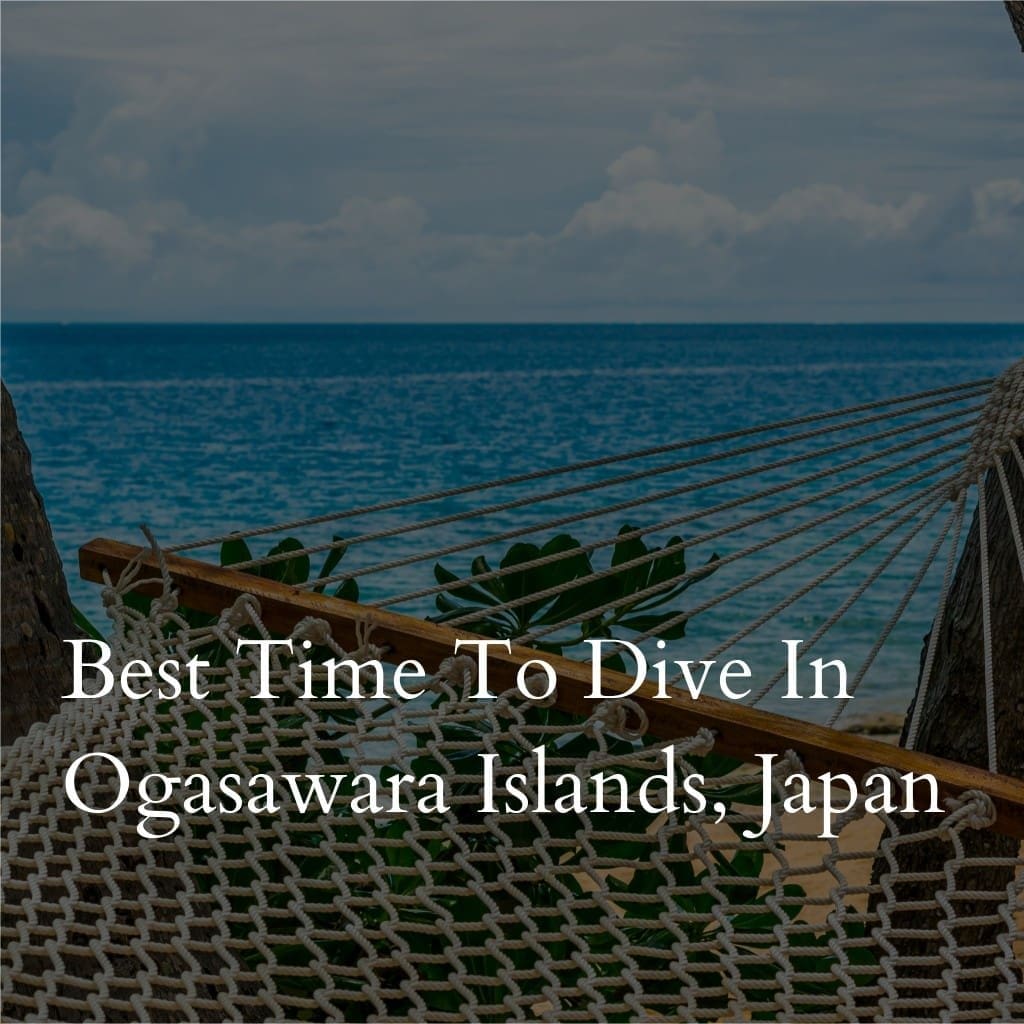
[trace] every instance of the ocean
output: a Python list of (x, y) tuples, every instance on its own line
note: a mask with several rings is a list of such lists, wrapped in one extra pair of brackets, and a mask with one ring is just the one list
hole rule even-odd
[[(98, 589), (76, 577), (76, 548), (99, 534), (141, 542), (137, 526), (144, 521), (165, 544), (612, 454), (996, 374), (1024, 352), (1024, 325), (216, 325), (7, 325), (2, 328), (3, 366), (76, 603), (92, 618), (102, 618)], [(869, 674), (858, 697), (859, 710), (906, 707), (936, 586), (930, 577), (887, 650), (884, 672)], [(906, 569), (881, 579), (832, 642), (864, 647), (907, 584)], [(732, 606), (707, 620), (708, 639), (735, 625)], [(746, 606), (754, 614), (784, 593), (771, 581)], [(429, 585), (433, 579), (430, 563), (412, 568), (403, 583)], [(634, 496), (653, 484), (641, 481), (590, 502)], [(545, 507), (551, 517), (582, 506), (578, 498)], [(808, 630), (826, 612), (823, 604), (803, 613)], [(451, 567), (467, 573), (472, 553), (453, 557)], [(438, 544), (467, 533), (447, 531), (430, 538)], [(644, 511), (622, 519), (643, 526)]]

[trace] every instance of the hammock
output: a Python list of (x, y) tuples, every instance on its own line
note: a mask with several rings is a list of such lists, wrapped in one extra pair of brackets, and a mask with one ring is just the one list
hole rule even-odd
[[(105, 698), (75, 701), (13, 745), (4, 774), (4, 1011), (9, 1018), (71, 1020), (874, 1020), (878, 1019), (1015, 1020), (1024, 1015), (1024, 782), (998, 773), (1020, 732), (1000, 711), (998, 680), (1009, 671), (998, 625), (1014, 615), (990, 551), (1008, 530), (1017, 571), (1024, 573), (1018, 490), (1024, 478), (1024, 360), (999, 377), (504, 478), (161, 548), (98, 539), (82, 548), (82, 575), (103, 584), (113, 665), (205, 656), (207, 699), (193, 703)], [(781, 658), (778, 637), (801, 636), (801, 659), (841, 634), (859, 653), (846, 684), (854, 698), (906, 672), (906, 649), (927, 631), (914, 706), (899, 748), (835, 728), (854, 700), (801, 701), (798, 718), (778, 714), (787, 665), (761, 679), (746, 704), (688, 696), (677, 674), (669, 701), (634, 680), (609, 644), (603, 685), (619, 698), (589, 701), (590, 669), (579, 661), (581, 635), (610, 637), (613, 626), (648, 651), (656, 637), (711, 661), (747, 650), (752, 664)], [(360, 773), (404, 795), (404, 809), (355, 814), (347, 794), (327, 813), (281, 792), (276, 814), (205, 812), (182, 816), (166, 838), (139, 840), (147, 809), (134, 792), (108, 815), (88, 814), (69, 801), (63, 779), (80, 754), (100, 750), (116, 756), (133, 775)], [(967, 524), (974, 514), (979, 536), (982, 768), (917, 751), (941, 674)], [(790, 774), (881, 772), (898, 790), (905, 772), (934, 773), (945, 810), (936, 814), (874, 813), (861, 791), (824, 840), (809, 816), (785, 808)], [(631, 790), (619, 808), (535, 811), (544, 774), (617, 775), (635, 783), (667, 768), (670, 793), (691, 773), (703, 775), (707, 809), (647, 811)], [(303, 696), (306, 651), (340, 659), (421, 660), (434, 673), (422, 699)], [(504, 780), (519, 773), (530, 807), (480, 814), (483, 753)], [(238, 639), (292, 637), (269, 657), (274, 701), (250, 701), (256, 659), (236, 652)], [(477, 700), (479, 663), (453, 651), (455, 636), (512, 637), (512, 646), (490, 653), (491, 700)], [(93, 808), (116, 803), (118, 780), (109, 765), (90, 758), (77, 779)], [(541, 650), (559, 678), (552, 697), (540, 702), (515, 686), (528, 664)], [(415, 780), (428, 772), (443, 776), (452, 800), (443, 811), (420, 806)], [(752, 764), (760, 752), (776, 754), (764, 784)], [(629, 577), (628, 601), (599, 587)], [(300, 532), (313, 543), (287, 540), (256, 556), (253, 549)]]

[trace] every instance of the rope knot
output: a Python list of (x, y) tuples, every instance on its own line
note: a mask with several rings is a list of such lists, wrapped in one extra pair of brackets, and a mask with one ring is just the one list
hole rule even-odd
[(613, 698), (601, 702), (583, 727), (583, 731), (589, 738), (596, 739), (601, 732), (608, 732), (628, 740), (635, 740), (645, 736), (649, 724), (648, 717), (643, 709), (634, 701), (627, 698)]
[(141, 524), (140, 529), (146, 539), (149, 543), (152, 555), (157, 562), (165, 590), (170, 591), (172, 584), (172, 580), (163, 550), (158, 543), (153, 533), (147, 524)]
[(787, 778), (792, 775), (797, 774), (803, 774), (804, 770), (804, 766), (798, 754), (792, 749), (787, 749), (778, 759), (773, 765), (772, 774), (776, 779), (781, 780), (784, 776)]
[(355, 622), (356, 651), (364, 656), (377, 661), (391, 650), (387, 645), (378, 645), (373, 643), (371, 638), (376, 626), (374, 622), (367, 620)]
[(328, 646), (332, 638), (332, 634), (330, 626), (325, 620), (311, 616), (302, 619), (294, 628), (292, 635), (294, 639), (303, 640), (308, 640), (316, 646)]
[(1005, 370), (995, 381), (975, 424), (971, 437), (969, 450), (961, 476), (965, 484), (973, 483), (984, 472), (995, 465), (1010, 449), (1015, 440), (1024, 434), (1024, 359), (1020, 359)]
[(177, 611), (179, 606), (178, 594), (176, 590), (170, 590), (165, 592), (158, 597), (153, 599), (151, 606), (151, 613), (155, 616), (159, 618), (165, 617), (171, 615)]
[(237, 631), (249, 625), (258, 625), (261, 613), (261, 608), (257, 599), (253, 595), (242, 594), (235, 600), (231, 606), (222, 613), (220, 621), (225, 628)]
[(706, 756), (712, 752), (716, 741), (716, 737), (714, 732), (706, 727), (700, 727), (684, 745), (685, 753), (701, 757)]
[(461, 690), (464, 695), (475, 684), (477, 677), (477, 666), (475, 661), (467, 655), (459, 655), (445, 658), (441, 663), (436, 674), (437, 679)]
[(996, 822), (996, 812), (991, 798), (983, 792), (978, 790), (968, 790), (956, 797), (947, 798), (944, 803), (950, 814), (949, 825), (956, 824), (961, 822), (968, 827), (977, 830), (987, 828)]

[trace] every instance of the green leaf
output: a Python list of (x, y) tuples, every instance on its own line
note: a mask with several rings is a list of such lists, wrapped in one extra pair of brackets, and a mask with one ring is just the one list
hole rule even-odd
[[(491, 594), (479, 587), (471, 584), (467, 584), (463, 586), (453, 588), (438, 595), (438, 603), (443, 596), (449, 600), (457, 598), (472, 605), (479, 605), (492, 606), (500, 602)], [(434, 569), (435, 578), (438, 583), (444, 585), (458, 582), (461, 578), (446, 568), (440, 563), (436, 563)], [(476, 574), (475, 568), (472, 573)], [(486, 569), (482, 571), (490, 571)]]
[[(310, 560), (308, 554), (301, 554), (292, 558), (264, 565), (260, 567), (259, 573), (262, 577), (275, 580), (293, 586), (307, 581), (310, 574)], [(300, 541), (294, 538), (287, 538), (268, 551), (268, 557), (284, 554), (291, 551), (301, 551), (304, 546)]]
[[(660, 556), (652, 564), (649, 579), (650, 584), (659, 583), (678, 578), (686, 573), (686, 557), (684, 548), (679, 547), (679, 549)], [(664, 547), (673, 548), (682, 544), (682, 538), (678, 536), (672, 536)]]
[[(513, 544), (502, 560), (500, 568), (507, 570), (545, 558), (574, 552), (567, 557), (558, 558), (546, 564), (525, 568), (519, 572), (511, 572), (502, 578), (506, 600), (521, 600), (535, 594), (540, 594), (554, 587), (565, 586), (582, 577), (593, 574), (589, 558), (576, 539), (567, 534), (559, 534), (540, 547), (526, 543)], [(524, 630), (534, 624), (545, 607), (556, 604), (560, 595), (539, 598), (535, 601), (527, 601), (516, 608), (515, 613), (518, 626)]]
[(251, 561), (252, 555), (247, 543), (243, 538), (239, 537), (229, 539), (222, 544), (220, 551), (220, 564), (225, 568), (239, 563)]
[[(318, 579), (322, 580), (333, 575), (335, 570), (348, 550), (348, 546), (344, 543), (341, 535), (334, 534), (332, 540), (334, 545), (329, 552), (318, 575)], [(319, 584), (313, 588), (314, 592), (323, 593), (327, 584)]]
[[(618, 541), (612, 550), (611, 567), (615, 568), (635, 559), (642, 558), (649, 553), (648, 547), (640, 536)], [(648, 577), (651, 565), (643, 564), (631, 568), (622, 570), (611, 578), (616, 581), (623, 596), (627, 597), (642, 589)], [(636, 527), (624, 523), (619, 532), (620, 536), (635, 531)]]
[(352, 578), (348, 578), (341, 582), (334, 592), (335, 597), (352, 602), (358, 602), (360, 597), (360, 593), (358, 584), (356, 580)]

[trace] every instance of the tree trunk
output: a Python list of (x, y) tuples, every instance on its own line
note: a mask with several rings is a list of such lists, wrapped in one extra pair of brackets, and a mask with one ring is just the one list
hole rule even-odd
[(1021, 48), (1024, 53), (1024, 2), (1021, 0), (1004, 0), (1005, 6)]
[[(922, 714), (917, 749), (987, 769), (988, 747), (985, 728), (984, 657), (981, 586), (981, 554), (979, 517), (976, 510), (950, 592), (936, 651), (932, 677)], [(993, 673), (995, 682), (996, 734), (1000, 773), (1024, 778), (1024, 599), (1024, 580), (1010, 525), (1009, 512), (997, 472), (989, 470), (984, 487), (987, 507)], [(1019, 525), (1024, 509), (1024, 475), (1011, 452), (1003, 457), (1003, 466)], [(915, 694), (904, 729), (903, 742), (918, 698)]]
[[(925, 699), (916, 749), (975, 766), (988, 768), (986, 725), (980, 527), (977, 509), (951, 586), (937, 644), (931, 682)], [(1003, 774), (1024, 778), (1024, 578), (1010, 527), (1009, 511), (997, 472), (990, 469), (985, 482), (987, 512), (992, 648), (998, 767)], [(931, 930), (929, 938), (890, 938), (900, 956), (934, 957), (932, 964), (900, 967), (901, 978), (939, 978), (947, 965), (939, 954), (944, 943), (937, 927), (946, 915), (939, 909), (916, 908), (892, 915), (892, 927)], [(898, 882), (894, 890), (899, 901), (930, 900), (947, 885), (941, 871), (953, 851), (949, 843), (936, 840), (897, 847), (896, 856), (901, 872), (931, 872), (936, 881)], [(1013, 880), (1014, 867), (971, 867), (958, 870), (955, 881), (957, 893), (980, 895), (955, 903), (958, 917), (994, 914), (999, 896)], [(999, 950), (994, 945), (1003, 927), (997, 923), (955, 927), (959, 946), (975, 945), (991, 951), (959, 956), (964, 968), (989, 966)], [(1019, 854), (1020, 842), (989, 829), (966, 829), (962, 834), (965, 856), (1013, 858)], [(1002, 459), (1018, 521), (1024, 512), (1024, 475), (1012, 452)], [(920, 814), (900, 824), (901, 834), (912, 834), (933, 827), (941, 816)], [(887, 866), (880, 858), (873, 873), (876, 884)], [(919, 694), (915, 695), (904, 729), (904, 742)], [(959, 989), (968, 991), (977, 984), (961, 979)]]
[(76, 635), (67, 585), (42, 502), (32, 478), (30, 454), (19, 429), (13, 403), (5, 385), (0, 385), (2, 392), (2, 573), (4, 594), (0, 614), (4, 687), (0, 731), (0, 741), (6, 747), (35, 722), (49, 717), (58, 709), (61, 695), (69, 691), (72, 665), (69, 648), (63, 641)]

